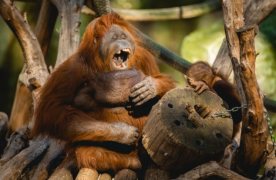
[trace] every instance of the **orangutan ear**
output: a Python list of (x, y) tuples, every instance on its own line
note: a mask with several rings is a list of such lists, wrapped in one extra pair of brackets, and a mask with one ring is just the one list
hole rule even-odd
[(93, 40), (93, 44), (96, 45), (97, 41), (97, 39), (95, 37)]

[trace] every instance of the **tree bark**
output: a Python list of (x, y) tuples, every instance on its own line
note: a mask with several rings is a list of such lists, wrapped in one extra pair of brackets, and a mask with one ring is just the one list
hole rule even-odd
[(5, 113), (1, 112), (0, 113), (0, 156), (2, 155), (4, 148), (6, 145), (7, 144), (6, 139), (6, 135), (8, 131), (8, 117)]
[(18, 10), (10, 0), (0, 0), (0, 13), (3, 18), (13, 31), (17, 37), (21, 46), (25, 58), (26, 70), (22, 76), (22, 81), (28, 88), (32, 89), (36, 89), (42, 86), (47, 79), (48, 73), (46, 65), (44, 61), (43, 53), (42, 52), (38, 41), (27, 22), (23, 17)]
[(49, 178), (49, 180), (73, 180), (73, 177), (72, 172), (75, 171), (76, 171), (76, 165), (73, 159), (70, 155), (67, 154), (67, 155), (63, 161), (55, 170)]
[(230, 115), (222, 106), (223, 102), (219, 97), (210, 91), (204, 91), (201, 95), (196, 94), (192, 88), (188, 88), (182, 89), (178, 88), (168, 92), (162, 98), (154, 107), (151, 112), (148, 120), (143, 130), (142, 143), (152, 160), (163, 169), (173, 172), (181, 172), (192, 168), (201, 163), (211, 160), (217, 160), (222, 157), (225, 147), (230, 143), (232, 135), (232, 120)]
[(244, 27), (242, 1), (240, 0), (231, 1), (223, 0), (223, 8), (226, 36), (232, 64), (238, 91), (241, 98), (242, 106), (247, 108), (242, 110), (243, 118), (243, 124), (240, 149), (238, 157), (237, 168), (249, 177), (254, 177), (263, 163), (264, 161), (264, 153), (266, 150), (266, 146), (268, 134), (267, 122), (264, 118), (264, 109), (262, 96), (261, 96), (257, 82), (255, 72), (255, 59), (256, 57), (254, 43), (255, 29), (253, 28)]
[(27, 147), (28, 143), (28, 134), (26, 126), (25, 128), (22, 128), (18, 131), (12, 133), (8, 140), (6, 147), (5, 147), (3, 155), (1, 156), (0, 163), (0, 167), (2, 166), (23, 149)]
[(54, 139), (49, 139), (49, 147), (46, 153), (43, 158), (39, 163), (38, 166), (35, 171), (33, 176), (30, 178), (33, 180), (38, 180), (36, 179), (42, 180), (46, 180), (49, 176), (49, 171), (54, 170), (52, 169), (56, 168), (57, 164), (60, 163), (60, 158), (63, 157), (65, 152), (64, 153), (65, 144), (64, 142)]
[(128, 169), (124, 169), (122, 170), (121, 170), (117, 173), (116, 174), (114, 178), (114, 180), (127, 180), (125, 179), (130, 180), (137, 180), (137, 176), (135, 171)]
[(211, 161), (211, 162), (201, 165), (195, 168), (176, 178), (176, 180), (195, 180), (209, 178), (219, 179), (234, 180), (232, 179), (239, 180), (248, 180), (248, 179), (232, 171), (227, 169), (220, 166), (217, 162)]
[[(28, 66), (25, 62), (19, 77), (17, 85), (15, 98), (12, 109), (9, 125), (12, 131), (18, 130), (28, 123), (32, 119), (33, 106), (33, 102), (31, 92), (29, 88), (28, 90), (27, 84), (24, 83), (26, 78), (26, 73)], [(43, 0), (38, 20), (36, 27), (35, 33), (37, 37), (38, 41), (43, 49), (44, 56), (46, 55), (48, 47), (50, 42), (51, 36), (56, 20), (57, 14), (53, 6), (47, 0)], [(34, 52), (40, 53), (39, 45)], [(42, 67), (46, 67), (45, 63), (40, 62)], [(24, 31), (31, 31), (29, 27)], [(36, 57), (36, 53), (31, 56)], [(28, 47), (23, 47), (22, 46), (23, 50)], [(35, 46), (37, 42), (32, 44)], [(47, 76), (48, 72), (46, 72), (45, 76)], [(27, 33), (32, 34), (32, 31)], [(10, 23), (17, 23), (15, 21)], [(32, 51), (27, 49), (26, 51)], [(39, 61), (45, 61), (43, 59)], [(14, 26), (18, 28), (15, 24)], [(37, 40), (32, 40), (35, 41)], [(36, 77), (39, 78), (41, 77)]]
[(36, 159), (47, 149), (48, 145), (44, 140), (38, 138), (37, 140), (30, 144), (30, 146), (19, 153), (0, 168), (0, 179), (7, 179), (14, 180), (18, 179), (23, 172), (24, 169), (32, 162)]
[(51, 1), (58, 9), (59, 15), (61, 18), (61, 26), (60, 30), (59, 39), (58, 53), (55, 67), (56, 67), (66, 60), (70, 55), (75, 52), (79, 45), (80, 38), (79, 29), (81, 23), (80, 20), (80, 14), (81, 8), (84, 2), (84, 0), (51, 0)]
[(259, 88), (256, 78), (255, 71), (255, 62), (256, 56), (254, 42), (255, 33), (255, 28), (251, 28), (243, 30), (239, 33), (239, 37), (241, 46), (241, 59), (240, 64), (241, 68), (239, 73), (241, 73), (241, 80), (246, 100), (243, 104), (248, 104), (245, 112), (245, 116), (243, 120), (243, 126), (241, 140), (240, 154), (238, 157), (238, 168), (240, 168), (247, 174), (251, 177), (254, 177), (257, 173), (259, 169), (266, 159), (265, 153), (268, 135), (268, 125), (264, 115), (264, 108), (263, 99), (261, 94)]
[[(249, 0), (245, 1), (244, 12), (245, 25), (254, 25), (259, 24), (275, 9), (276, 5), (276, 1), (272, 0), (258, 0), (252, 1), (254, 0), (248, 1)], [(232, 71), (232, 66), (231, 61), (229, 56), (229, 52), (227, 44), (226, 39), (224, 39), (221, 46), (216, 58), (213, 64), (213, 69), (214, 67), (215, 72), (221, 75), (226, 79), (228, 79)]]

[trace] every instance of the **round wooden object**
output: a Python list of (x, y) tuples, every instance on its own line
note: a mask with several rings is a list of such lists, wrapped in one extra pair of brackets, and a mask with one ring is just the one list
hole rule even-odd
[(73, 180), (73, 177), (71, 173), (68, 169), (62, 168), (57, 170), (50, 176), (49, 180)]
[(112, 179), (110, 175), (106, 173), (103, 173), (102, 175), (101, 173), (98, 179), (99, 180), (111, 180)]
[(231, 141), (233, 126), (231, 117), (224, 107), (222, 99), (212, 92), (210, 91), (205, 91), (199, 95), (191, 88), (177, 88), (170, 91), (155, 105), (143, 130), (143, 136), (142, 143), (153, 161), (162, 168), (172, 170), (180, 171), (189, 169), (201, 163), (211, 160), (215, 160), (219, 158), (223, 155), (224, 149)]
[(116, 174), (114, 178), (114, 180), (136, 180), (138, 179), (135, 171), (128, 169), (123, 169), (118, 172)]
[(81, 168), (79, 171), (78, 176), (77, 174), (76, 180), (97, 180), (99, 176), (98, 172), (94, 169), (86, 168)]

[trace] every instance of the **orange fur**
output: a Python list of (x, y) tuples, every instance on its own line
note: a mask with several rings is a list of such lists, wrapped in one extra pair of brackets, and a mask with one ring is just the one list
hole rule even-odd
[[(240, 99), (236, 89), (235, 87), (222, 77), (214, 72), (211, 66), (204, 62), (199, 61), (191, 65), (191, 66), (187, 71), (187, 76), (197, 81), (203, 81), (210, 89), (211, 90), (216, 92), (226, 103), (230, 109), (234, 107), (240, 107), (241, 105)], [(236, 112), (231, 112), (233, 119), (235, 123), (239, 123), (242, 119), (241, 110), (240, 110)]]
[[(110, 67), (107, 62), (102, 59), (99, 53), (100, 44), (102, 39), (113, 24), (117, 24), (125, 31), (130, 32), (135, 44), (135, 52), (131, 59), (129, 59), (129, 68), (134, 68), (142, 71), (145, 75), (153, 77), (157, 83), (158, 98), (163, 96), (166, 92), (174, 87), (173, 81), (165, 75), (160, 73), (153, 54), (144, 47), (128, 23), (115, 14), (108, 14), (94, 20), (89, 24), (84, 34), (83, 39), (77, 52), (70, 57), (53, 72), (44, 86), (41, 91), (37, 107), (35, 110), (35, 122), (33, 130), (33, 135), (45, 134), (65, 140), (69, 143), (75, 143), (84, 141), (103, 142), (121, 142), (126, 136), (130, 134), (131, 127), (136, 127), (141, 131), (147, 118), (147, 114), (139, 117), (131, 116), (127, 110), (123, 107), (113, 108), (104, 107), (99, 105), (95, 107), (88, 112), (74, 106), (73, 101), (81, 85), (96, 73), (111, 71)], [(87, 167), (94, 168), (98, 170), (117, 170), (125, 168), (130, 168), (135, 169), (140, 167), (140, 163), (137, 157), (137, 149), (127, 153), (121, 153), (101, 147), (79, 145), (71, 147), (76, 149), (76, 158), (80, 167)], [(129, 127), (123, 126), (121, 122), (125, 122)]]

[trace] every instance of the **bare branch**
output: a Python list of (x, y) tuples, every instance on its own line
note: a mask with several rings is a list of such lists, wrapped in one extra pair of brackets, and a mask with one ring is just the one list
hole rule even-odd
[[(246, 115), (243, 119), (243, 126), (241, 138), (241, 142), (240, 153), (239, 157), (238, 162), (239, 169), (241, 169), (247, 174), (251, 177), (255, 176), (259, 169), (266, 159), (265, 153), (266, 149), (268, 134), (268, 126), (267, 122), (264, 117), (264, 108), (263, 99), (261, 94), (259, 88), (256, 78), (255, 69), (255, 62), (256, 56), (254, 43), (255, 31), (255, 27), (252, 28), (244, 29), (239, 33), (238, 33), (240, 41), (241, 56), (240, 63), (240, 69), (237, 70), (240, 75), (242, 86), (245, 95), (246, 101), (242, 104), (247, 104), (247, 108), (245, 114)], [(233, 70), (236, 71), (236, 69)]]
[[(30, 90), (19, 80), (24, 79), (26, 69), (26, 65), (24, 65), (17, 84), (15, 99), (13, 104), (12, 111), (9, 123), (10, 128), (14, 131), (15, 131), (21, 128), (27, 123), (31, 120), (32, 116), (33, 106), (33, 101)], [(37, 24), (35, 29), (35, 33), (40, 44), (41, 45), (44, 56), (46, 55), (50, 42), (51, 37), (55, 24), (57, 16), (57, 11), (53, 5), (47, 0), (43, 0), (42, 2), (40, 11)]]
[[(259, 0), (255, 1), (251, 0), (252, 1), (245, 1), (245, 9), (244, 17), (246, 25), (253, 25), (261, 23), (275, 8), (276, 6), (276, 1), (274, 0)], [(213, 67), (216, 73), (221, 74), (224, 78), (228, 79), (232, 71), (232, 67), (228, 49), (226, 41), (226, 39), (224, 39), (216, 58), (213, 64)]]
[(267, 122), (264, 118), (264, 108), (263, 101), (256, 78), (255, 71), (255, 60), (256, 58), (254, 42), (255, 34), (255, 28), (244, 26), (243, 15), (243, 4), (242, 0), (235, 0), (233, 1), (223, 0), (224, 23), (227, 42), (233, 68), (238, 91), (241, 98), (241, 102), (242, 106), (247, 107), (243, 111), (243, 119), (242, 117), (243, 127), (241, 137), (241, 144), (237, 163), (238, 169), (248, 176), (255, 177), (255, 176), (265, 159), (264, 152), (266, 151), (266, 147), (268, 135), (268, 129)]
[(22, 48), (25, 59), (26, 68), (24, 74), (20, 79), (28, 88), (35, 89), (41, 87), (47, 79), (48, 73), (47, 69), (42, 52), (40, 48), (39, 42), (27, 23), (26, 18), (25, 20), (19, 11), (10, 0), (0, 0), (0, 13), (3, 18), (13, 31), (17, 37)]
[[(220, 4), (219, 1), (215, 0), (209, 0), (209, 1), (197, 4), (195, 4), (184, 6), (167, 8), (155, 9), (127, 9), (113, 8), (112, 10), (119, 14), (122, 17), (127, 20), (132, 21), (153, 21), (170, 20), (185, 19), (197, 17), (211, 12), (220, 8)], [(83, 12), (86, 14), (95, 16), (93, 15), (97, 14), (92, 10), (86, 7), (85, 6)]]
[(59, 16), (61, 17), (61, 26), (59, 40), (58, 54), (56, 62), (56, 67), (64, 61), (74, 52), (75, 52), (79, 45), (80, 37), (79, 29), (80, 25), (80, 14), (81, 8), (84, 2), (84, 0), (51, 0), (52, 3), (57, 7), (59, 12)]
[(39, 42), (41, 46), (42, 51), (44, 55), (45, 57), (47, 52), (50, 44), (50, 39), (51, 39), (54, 28), (58, 14), (58, 12), (54, 5), (48, 0), (42, 0), (42, 3), (38, 19), (37, 24), (35, 29), (35, 33)]

